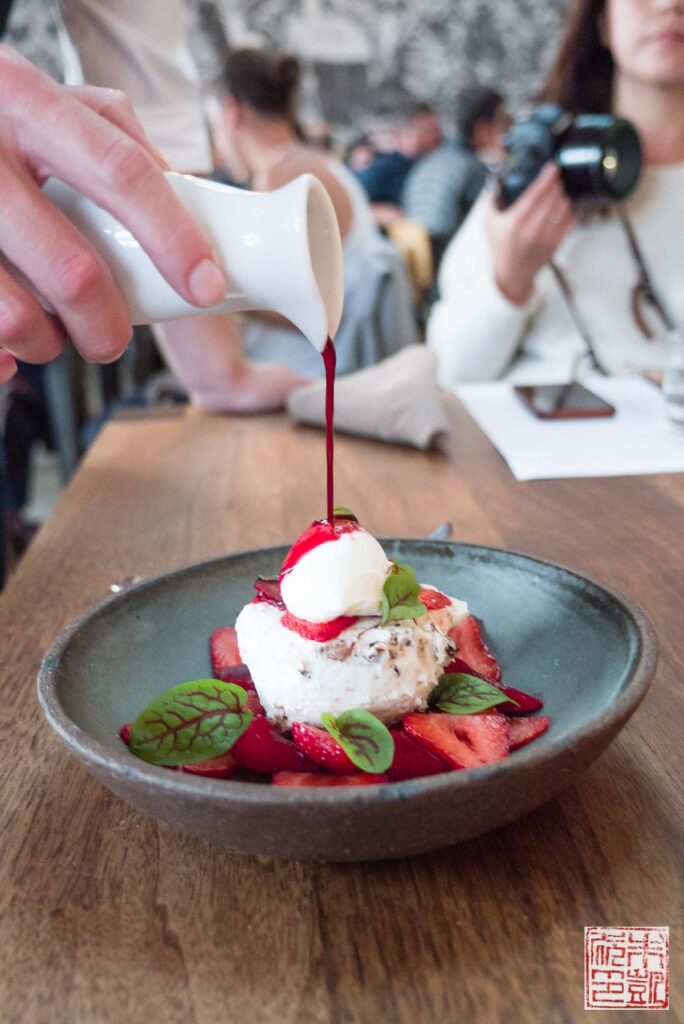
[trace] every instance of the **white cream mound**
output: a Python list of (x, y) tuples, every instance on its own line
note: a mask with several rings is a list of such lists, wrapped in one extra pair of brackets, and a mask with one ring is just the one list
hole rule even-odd
[(376, 538), (361, 528), (340, 535), (337, 540), (318, 545), (304, 555), (281, 579), (282, 599), (288, 610), (297, 617), (313, 623), (327, 622), (340, 616), (367, 616), (380, 614), (382, 589), (392, 565)]
[(269, 719), (285, 730), (295, 721), (318, 725), (326, 712), (336, 716), (347, 710), (361, 708), (368, 710), (385, 722), (392, 723), (408, 712), (425, 709), (428, 697), (442, 671), (455, 655), (455, 646), (447, 635), (449, 629), (468, 616), (468, 608), (464, 602), (454, 599), (446, 608), (429, 612), (415, 620), (407, 619), (381, 626), (378, 618), (364, 617), (333, 640), (323, 643), (305, 639), (281, 624), (283, 611), (265, 602), (250, 603), (243, 608), (237, 619), (236, 630), (241, 657), (248, 666), (261, 702)]

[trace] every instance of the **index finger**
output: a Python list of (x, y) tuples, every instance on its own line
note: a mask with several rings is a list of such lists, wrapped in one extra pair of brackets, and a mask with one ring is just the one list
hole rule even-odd
[(61, 179), (108, 211), (129, 229), (166, 279), (187, 301), (200, 306), (210, 306), (221, 301), (227, 288), (225, 278), (214, 257), (210, 241), (179, 200), (151, 155), (134, 139), (57, 86), (45, 85), (38, 71), (32, 89), (23, 88), (15, 102), (25, 116), (17, 118), (16, 129), (23, 154), (28, 157), (33, 169)]

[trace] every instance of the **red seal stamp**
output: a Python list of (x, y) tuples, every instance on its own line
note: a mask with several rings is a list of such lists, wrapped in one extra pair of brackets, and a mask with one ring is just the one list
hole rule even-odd
[(669, 1009), (669, 927), (586, 927), (585, 932), (585, 1009)]

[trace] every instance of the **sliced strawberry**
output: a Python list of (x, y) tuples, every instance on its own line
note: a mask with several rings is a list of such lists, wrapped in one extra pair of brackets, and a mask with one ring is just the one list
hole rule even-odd
[(496, 660), (483, 641), (479, 625), (474, 616), (470, 615), (450, 630), (449, 635), (457, 645), (459, 658), (483, 678), (493, 683), (498, 682), (501, 678), (501, 670)]
[[(119, 731), (119, 738), (128, 746), (130, 746), (130, 735), (132, 727), (132, 723), (125, 723)], [(179, 766), (169, 765), (162, 765), (163, 769), (177, 771)]]
[(224, 626), (213, 630), (210, 637), (210, 652), (213, 677), (224, 680), (224, 674), (227, 670), (243, 663), (239, 652), (235, 628), (231, 626)]
[(432, 753), (425, 747), (415, 742), (398, 727), (391, 730), (395, 745), (395, 754), (391, 765), (387, 772), (388, 778), (392, 782), (421, 777), (445, 772), (450, 770), (450, 766), (439, 757)]
[(192, 774), (199, 775), (211, 778), (226, 779), (235, 774), (239, 766), (230, 752), (226, 752), (204, 761), (182, 766), (182, 771)]
[(543, 705), (541, 699), (500, 683), (494, 683), (510, 700), (497, 706), (497, 709), (508, 715), (519, 715), (528, 713), (540, 709)]
[(428, 611), (437, 610), (446, 607), (451, 604), (451, 599), (446, 595), (436, 590), (429, 588), (421, 588), (417, 599), (423, 604)]
[(294, 616), (287, 611), (281, 618), (282, 625), (306, 639), (323, 643), (336, 638), (346, 629), (355, 624), (359, 619), (355, 616), (341, 616), (329, 621), (320, 623), (312, 623)]
[(347, 774), (359, 771), (338, 742), (327, 732), (323, 729), (302, 723), (293, 723), (292, 728), (293, 739), (298, 748), (324, 769), (336, 774)]
[(525, 714), (540, 709), (543, 705), (541, 699), (503, 684), (499, 681), (487, 680), (483, 674), (473, 669), (461, 659), (457, 657), (444, 669), (444, 673), (464, 673), (473, 675), (491, 682), (508, 697), (509, 701), (496, 706), (498, 710), (508, 715)]
[(251, 712), (255, 715), (264, 715), (265, 712), (255, 689), (247, 689), (247, 699), (245, 705), (245, 709)]
[(509, 726), (507, 719), (494, 709), (471, 715), (459, 715), (432, 713), (410, 713), (403, 717), (403, 729), (414, 739), (442, 758), (453, 768), (469, 768), (491, 763), (506, 757), (510, 749)]
[(220, 676), (215, 676), (223, 681), (236, 684), (249, 691), (254, 690), (254, 684), (248, 666), (242, 663), (239, 663), (222, 669)]
[(274, 774), (272, 782), (276, 786), (303, 787), (363, 786), (389, 782), (386, 774), (378, 774), (360, 773), (352, 775), (328, 775), (319, 773), (299, 772), (290, 772), (285, 771)]
[(231, 748), (231, 753), (239, 764), (257, 773), (268, 774), (284, 771), (315, 771), (318, 767), (292, 742), (281, 735), (264, 715), (256, 715), (245, 732)]
[(275, 606), (279, 608), (284, 609), (279, 580), (278, 578), (270, 578), (268, 579), (258, 579), (254, 584), (254, 589), (257, 595), (254, 600), (257, 602), (264, 602)]
[(511, 750), (515, 750), (529, 743), (547, 730), (550, 724), (550, 718), (546, 716), (539, 716), (537, 717), (522, 717), (514, 719), (509, 723)]

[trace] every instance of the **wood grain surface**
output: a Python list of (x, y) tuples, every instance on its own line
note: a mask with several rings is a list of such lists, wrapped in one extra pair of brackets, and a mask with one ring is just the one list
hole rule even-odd
[[(670, 925), (672, 956), (670, 1022), (682, 1022), (682, 810), (684, 478), (674, 476), (518, 483), (466, 413), (455, 402), (449, 457), (339, 437), (336, 494), (376, 535), (419, 536), (449, 518), (457, 539), (512, 548), (572, 566), (629, 593), (654, 621), (662, 650), (652, 691), (620, 737), (576, 786), (519, 822), (465, 845), (410, 860), (364, 865), (314, 865), (236, 858), (141, 817), (86, 774), (54, 737), (38, 710), (33, 685), (41, 656), (61, 627), (106, 594), (111, 582), (129, 575), (148, 575), (242, 548), (287, 542), (324, 509), (324, 448), (321, 432), (291, 426), (283, 417), (214, 418), (190, 412), (182, 417), (114, 422), (106, 428), (0, 600), (2, 763), (0, 858), (0, 1021), (5, 1024), (401, 1024), (568, 1024), (583, 1021), (583, 927), (590, 925)], [(594, 1013), (590, 1020), (643, 1024), (643, 1012)]]

